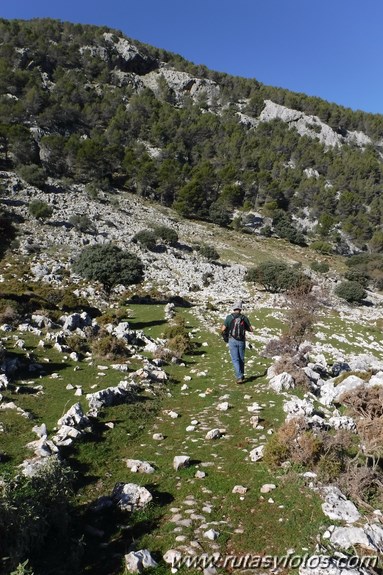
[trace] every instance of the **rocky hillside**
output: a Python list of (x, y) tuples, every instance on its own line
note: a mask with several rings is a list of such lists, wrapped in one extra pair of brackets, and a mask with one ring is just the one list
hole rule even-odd
[(182, 216), (229, 225), (237, 208), (253, 209), (272, 220), (264, 231), (302, 246), (319, 238), (327, 241), (333, 251), (348, 253), (356, 248), (379, 252), (382, 248), (381, 226), (382, 154), (383, 121), (381, 116), (352, 111), (317, 99), (262, 85), (256, 81), (233, 77), (196, 66), (180, 57), (134, 41), (117, 31), (48, 20), (36, 20), (29, 22), (1, 20), (0, 25), (0, 153), (4, 169), (14, 169), (31, 184), (46, 188), (49, 177), (70, 179), (75, 183), (86, 183), (93, 189), (124, 189), (175, 208)]

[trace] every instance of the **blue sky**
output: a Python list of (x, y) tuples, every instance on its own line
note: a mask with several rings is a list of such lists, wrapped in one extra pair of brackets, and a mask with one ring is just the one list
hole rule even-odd
[(239, 76), (255, 78), (264, 84), (280, 87), (318, 97), (354, 109), (383, 114), (383, 76), (382, 72), (383, 50), (383, 0), (56, 0), (3, 0), (0, 10), (0, 17), (27, 19), (38, 17), (49, 17), (67, 21), (103, 25), (118, 29), (131, 38), (177, 53), (197, 64), (203, 64), (211, 69)]

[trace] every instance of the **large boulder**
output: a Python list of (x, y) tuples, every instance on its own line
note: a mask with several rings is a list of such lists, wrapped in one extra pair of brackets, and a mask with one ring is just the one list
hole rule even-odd
[(144, 507), (151, 502), (153, 498), (150, 492), (144, 487), (142, 487), (133, 483), (117, 483), (114, 488), (112, 495), (112, 498), (119, 508), (123, 511), (128, 511), (132, 512), (136, 510)]
[(336, 393), (334, 397), (334, 402), (339, 402), (340, 399), (343, 393), (349, 392), (357, 389), (365, 385), (365, 380), (355, 375), (350, 375), (343, 380), (340, 384), (335, 387), (335, 391)]
[(89, 408), (96, 411), (105, 406), (118, 405), (124, 403), (132, 402), (134, 398), (134, 386), (122, 380), (118, 386), (106, 388), (97, 392), (85, 395), (89, 404)]
[(359, 520), (361, 516), (354, 504), (346, 498), (342, 492), (336, 486), (326, 486), (321, 489), (322, 495), (324, 493), (325, 501), (322, 505), (323, 513), (333, 520), (340, 520), (349, 523), (353, 523)]
[(273, 377), (272, 377), (269, 383), (270, 388), (279, 393), (284, 390), (288, 390), (294, 388), (295, 384), (294, 379), (288, 372), (283, 372)]

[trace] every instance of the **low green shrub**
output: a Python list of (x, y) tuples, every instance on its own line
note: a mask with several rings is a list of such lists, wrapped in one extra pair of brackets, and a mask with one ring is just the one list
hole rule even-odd
[(106, 292), (109, 293), (115, 285), (120, 284), (126, 286), (142, 282), (143, 276), (143, 266), (141, 260), (135, 255), (123, 250), (117, 246), (111, 243), (109, 244), (98, 244), (85, 247), (73, 264), (73, 271), (88, 280), (99, 281), (103, 286)]
[(289, 459), (290, 453), (288, 447), (279, 434), (273, 434), (266, 444), (264, 449), (263, 460), (266, 465), (271, 468), (275, 468), (280, 466), (281, 464)]
[(92, 354), (102, 359), (112, 360), (110, 361), (125, 359), (129, 356), (128, 350), (123, 340), (119, 339), (112, 335), (109, 334), (96, 338), (92, 341), (91, 346)]
[(356, 269), (350, 269), (350, 270), (346, 272), (344, 276), (346, 280), (359, 283), (363, 288), (367, 288), (369, 283), (369, 277), (367, 273), (360, 271)]
[(329, 271), (330, 267), (328, 263), (326, 262), (315, 261), (310, 264), (310, 268), (315, 272), (320, 273), (326, 273)]
[(245, 281), (253, 283), (259, 283), (264, 287), (266, 291), (274, 292), (278, 292), (297, 289), (301, 289), (307, 292), (311, 291), (312, 285), (310, 278), (302, 272), (292, 266), (289, 266), (283, 262), (268, 260), (255, 267), (248, 269), (245, 276)]
[(149, 229), (145, 229), (138, 232), (133, 236), (132, 241), (139, 244), (144, 248), (149, 250), (153, 250), (156, 246), (157, 242), (157, 237), (154, 231)]
[(53, 212), (52, 207), (42, 200), (38, 199), (33, 199), (29, 204), (28, 208), (29, 212), (34, 218), (44, 220), (52, 216)]
[(43, 190), (47, 180), (47, 174), (43, 168), (35, 164), (29, 164), (27, 165), (22, 165), (17, 168), (17, 172), (19, 176), (29, 184)]
[(96, 232), (96, 227), (93, 221), (89, 217), (88, 215), (84, 214), (79, 215), (77, 214), (69, 217), (69, 223), (77, 230), (83, 233), (87, 233), (91, 234)]
[(76, 334), (72, 334), (66, 338), (66, 343), (71, 350), (76, 353), (80, 356), (84, 356), (90, 349), (89, 341), (80, 336)]
[(322, 240), (313, 241), (310, 245), (311, 248), (319, 253), (327, 255), (331, 254), (333, 252), (333, 248), (331, 244), (328, 242)]
[[(28, 557), (33, 571), (36, 567), (38, 573), (46, 571), (38, 569), (49, 554), (57, 569), (62, 573), (76, 572), (78, 566), (76, 562), (79, 557), (78, 552), (78, 544), (74, 542), (73, 532), (74, 526), (72, 518), (72, 502), (74, 473), (52, 456), (37, 474), (32, 477), (25, 477), (19, 473), (14, 479), (3, 479), (0, 483), (0, 558), (8, 557), (7, 566), (9, 570), (20, 569), (19, 565)], [(67, 571), (61, 571), (64, 561), (67, 567)]]
[(164, 225), (154, 227), (153, 232), (156, 238), (165, 243), (174, 246), (178, 241), (178, 233), (174, 229)]
[(326, 484), (331, 483), (338, 479), (342, 471), (343, 467), (342, 462), (339, 458), (337, 453), (330, 453), (328, 454), (323, 454), (320, 458), (317, 467), (318, 480)]
[(208, 260), (209, 261), (215, 261), (219, 259), (219, 254), (215, 248), (215, 247), (208, 244), (203, 243), (198, 245), (197, 248), (201, 256)]
[(340, 298), (345, 300), (350, 303), (360, 303), (367, 297), (367, 293), (361, 284), (355, 281), (347, 281), (342, 282), (336, 287), (334, 291), (336, 295)]

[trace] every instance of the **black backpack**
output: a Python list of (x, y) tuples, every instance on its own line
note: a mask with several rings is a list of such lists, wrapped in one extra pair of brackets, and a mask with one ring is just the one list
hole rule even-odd
[(230, 336), (237, 340), (243, 341), (245, 338), (246, 327), (244, 315), (238, 314), (240, 315), (233, 315), (230, 326), (229, 333)]

